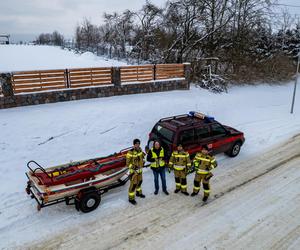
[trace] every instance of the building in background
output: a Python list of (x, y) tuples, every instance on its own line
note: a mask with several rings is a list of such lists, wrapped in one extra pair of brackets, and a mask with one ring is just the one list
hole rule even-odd
[(0, 44), (8, 44), (6, 45), (10, 44), (10, 35), (6, 34), (0, 34)]

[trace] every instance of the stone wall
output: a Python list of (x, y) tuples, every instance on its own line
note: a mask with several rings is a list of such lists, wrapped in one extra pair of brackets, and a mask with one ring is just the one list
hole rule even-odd
[(106, 97), (121, 95), (135, 94), (157, 92), (176, 90), (185, 90), (189, 89), (189, 85), (188, 81), (184, 80), (168, 80), (164, 81), (157, 81), (147, 82), (136, 84), (124, 84), (116, 86), (114, 85), (88, 88), (72, 89), (61, 90), (59, 91), (40, 92), (29, 94), (21, 94), (10, 96), (4, 96), (0, 97), (0, 109), (22, 106), (42, 104), (76, 100), (93, 98)]
[(190, 64), (185, 64), (184, 66), (185, 78), (179, 79), (172, 79), (135, 83), (125, 83), (121, 84), (120, 79), (120, 70), (113, 70), (113, 84), (104, 86), (72, 89), (54, 90), (41, 92), (18, 94), (14, 94), (10, 73), (2, 74), (0, 76), (0, 83), (2, 87), (2, 95), (0, 95), (0, 109), (10, 108), (14, 107), (32, 105), (60, 102), (84, 99), (106, 97), (121, 95), (137, 94), (144, 93), (158, 92), (176, 90), (187, 90), (190, 86)]

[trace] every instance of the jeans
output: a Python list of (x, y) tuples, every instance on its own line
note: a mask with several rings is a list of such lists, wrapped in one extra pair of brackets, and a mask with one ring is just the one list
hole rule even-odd
[(163, 191), (167, 191), (166, 180), (165, 171), (165, 167), (160, 167), (158, 168), (152, 168), (153, 173), (154, 177), (155, 192), (156, 191), (160, 190), (159, 189), (159, 176), (160, 174), (162, 185), (162, 187)]

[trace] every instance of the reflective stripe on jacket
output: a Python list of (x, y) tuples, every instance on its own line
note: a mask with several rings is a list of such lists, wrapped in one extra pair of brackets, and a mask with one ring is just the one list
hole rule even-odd
[(151, 150), (152, 158), (154, 161), (155, 162), (151, 162), (150, 167), (153, 168), (164, 167), (165, 165), (165, 161), (163, 160), (165, 155), (164, 154), (164, 149), (161, 147), (159, 154), (159, 156), (155, 153), (153, 147)]
[(198, 153), (197, 153), (193, 161), (194, 167), (198, 174), (206, 174), (210, 173), (210, 171), (216, 167), (217, 167), (217, 163), (214, 157), (210, 155), (206, 155), (201, 152), (200, 152)]
[(191, 167), (191, 161), (189, 155), (189, 153), (187, 152), (181, 151), (183, 152), (174, 151), (171, 156), (170, 159), (169, 163), (170, 167), (172, 167), (176, 170), (183, 170), (187, 168)]
[(126, 157), (126, 165), (129, 169), (131, 174), (132, 173), (142, 173), (142, 169), (144, 166), (144, 158), (145, 154), (144, 153), (141, 149), (139, 150), (131, 149), (131, 150), (127, 152)]

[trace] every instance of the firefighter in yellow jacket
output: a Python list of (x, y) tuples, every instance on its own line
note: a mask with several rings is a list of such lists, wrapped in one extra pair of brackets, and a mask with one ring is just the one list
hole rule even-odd
[(145, 198), (145, 196), (142, 192), (142, 190), (141, 185), (143, 180), (142, 177), (142, 173), (144, 165), (144, 158), (145, 154), (142, 150), (140, 146), (140, 140), (136, 138), (133, 142), (133, 148), (127, 152), (126, 159), (126, 165), (129, 169), (130, 173), (130, 184), (128, 194), (129, 198), (129, 202), (134, 205), (136, 205), (135, 195), (141, 198)]
[(177, 193), (181, 190), (182, 193), (186, 195), (190, 195), (187, 191), (187, 181), (186, 177), (188, 172), (191, 167), (191, 163), (189, 153), (184, 151), (183, 148), (181, 144), (179, 144), (176, 151), (173, 151), (169, 161), (169, 167), (174, 170), (176, 188), (174, 192)]
[(211, 170), (217, 167), (217, 163), (215, 158), (213, 156), (209, 155), (209, 150), (207, 146), (205, 146), (207, 145), (203, 146), (202, 151), (197, 153), (193, 161), (193, 162), (195, 169), (195, 175), (193, 192), (190, 196), (194, 196), (199, 193), (200, 189), (201, 181), (203, 186), (204, 192), (203, 201), (206, 202), (210, 194), (210, 185), (209, 181), (212, 176)]

